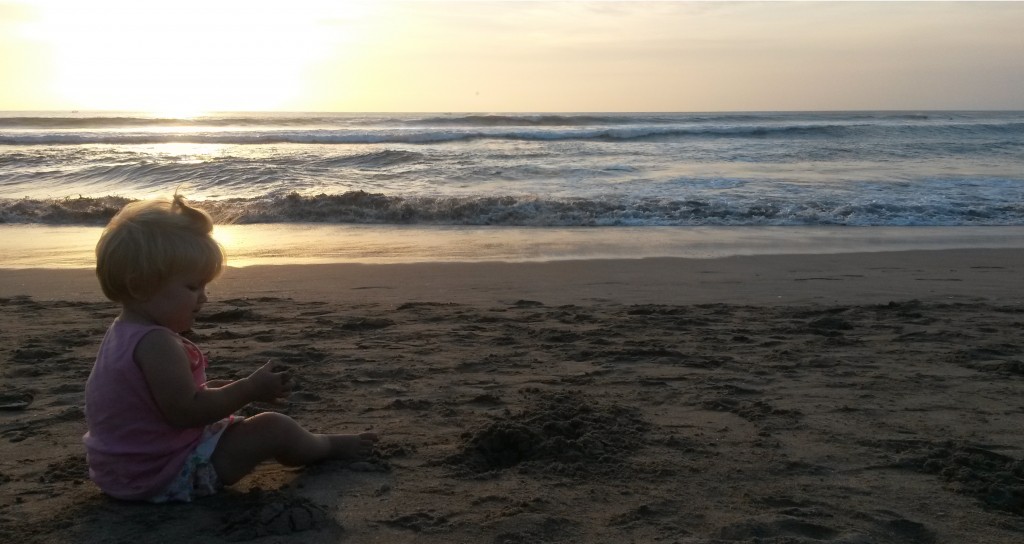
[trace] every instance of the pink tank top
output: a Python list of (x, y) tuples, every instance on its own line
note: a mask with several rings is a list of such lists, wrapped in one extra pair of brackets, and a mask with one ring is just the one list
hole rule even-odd
[[(174, 427), (165, 421), (133, 356), (137, 344), (148, 332), (165, 328), (155, 325), (142, 325), (115, 320), (102, 341), (96, 361), (87, 382), (85, 396), (85, 412), (88, 431), (84, 436), (90, 478), (107, 494), (116, 498), (130, 500), (147, 499), (163, 491), (179, 472), (188, 456), (201, 439), (204, 427), (190, 428)], [(181, 338), (189, 358), (195, 383), (201, 387), (205, 385), (207, 360), (198, 347), (188, 340)]]

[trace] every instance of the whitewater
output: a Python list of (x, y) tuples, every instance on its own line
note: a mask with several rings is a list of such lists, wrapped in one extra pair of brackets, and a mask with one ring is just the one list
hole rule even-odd
[[(16, 228), (67, 238), (78, 228), (100, 227), (127, 201), (180, 192), (210, 211), (225, 232), (262, 226), (264, 240), (281, 240), (280, 253), (301, 261), (302, 247), (288, 249), (287, 239), (320, 240), (306, 246), (310, 258), (363, 261), (386, 258), (389, 244), (397, 244), (391, 258), (515, 259), (610, 256), (710, 255), (783, 250), (861, 250), (876, 242), (881, 249), (949, 244), (1015, 244), (1024, 222), (1024, 112), (909, 112), (546, 114), (361, 114), (225, 113), (182, 119), (132, 113), (0, 112), (0, 220), (10, 239)], [(341, 239), (366, 241), (371, 248), (340, 251)], [(20, 254), (9, 247), (3, 259)]]

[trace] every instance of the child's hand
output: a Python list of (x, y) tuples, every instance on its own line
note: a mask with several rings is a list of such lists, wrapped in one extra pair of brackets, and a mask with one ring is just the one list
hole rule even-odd
[(287, 370), (275, 372), (271, 362), (267, 362), (266, 364), (245, 379), (249, 382), (254, 401), (269, 402), (277, 402), (282, 400), (290, 394), (291, 390), (291, 381), (290, 376)]

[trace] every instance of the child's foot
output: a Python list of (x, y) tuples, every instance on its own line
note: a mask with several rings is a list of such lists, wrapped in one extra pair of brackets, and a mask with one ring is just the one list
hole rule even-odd
[(364, 458), (372, 452), (374, 443), (378, 440), (376, 433), (367, 432), (355, 435), (347, 434), (328, 435), (331, 446), (331, 457), (345, 459), (359, 459)]

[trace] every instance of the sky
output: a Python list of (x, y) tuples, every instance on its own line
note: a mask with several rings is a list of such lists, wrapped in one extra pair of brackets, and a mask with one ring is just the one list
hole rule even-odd
[(0, 110), (123, 110), (188, 115), (211, 111), (465, 112), (736, 111), (996, 109), (1024, 110), (1024, 2), (685, 2), (533, 1), (159, 0), (0, 0)]

